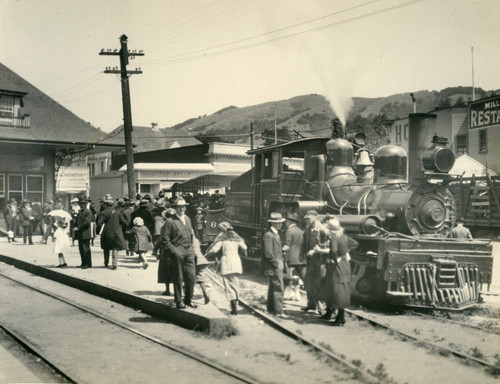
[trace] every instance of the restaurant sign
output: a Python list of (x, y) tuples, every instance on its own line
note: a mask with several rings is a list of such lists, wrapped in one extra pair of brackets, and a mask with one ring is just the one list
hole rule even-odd
[(470, 103), (469, 110), (470, 125), (470, 129), (481, 128), (490, 126), (495, 125), (500, 125), (500, 96), (496, 96), (491, 98), (485, 99), (475, 102)]

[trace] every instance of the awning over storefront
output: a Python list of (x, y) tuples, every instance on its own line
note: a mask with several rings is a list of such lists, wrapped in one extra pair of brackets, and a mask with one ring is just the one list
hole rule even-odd
[(250, 169), (250, 165), (242, 164), (238, 165), (234, 165), (232, 168), (226, 167), (222, 169), (218, 169), (214, 172), (196, 177), (186, 181), (179, 185), (179, 190), (183, 192), (196, 192), (203, 193), (211, 190), (222, 189), (230, 186), (231, 181)]

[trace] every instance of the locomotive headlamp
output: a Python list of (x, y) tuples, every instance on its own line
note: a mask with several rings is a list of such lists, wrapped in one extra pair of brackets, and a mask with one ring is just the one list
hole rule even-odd
[(455, 157), (451, 149), (447, 148), (446, 146), (448, 142), (447, 138), (437, 136), (433, 136), (432, 146), (428, 149), (422, 154), (422, 164), (425, 170), (430, 171), (442, 173), (446, 173), (450, 171), (453, 166), (455, 161)]

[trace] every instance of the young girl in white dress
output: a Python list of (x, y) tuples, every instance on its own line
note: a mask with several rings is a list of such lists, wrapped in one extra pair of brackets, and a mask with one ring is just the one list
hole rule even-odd
[(57, 229), (54, 234), (55, 241), (54, 246), (54, 253), (58, 255), (59, 263), (58, 268), (63, 267), (68, 267), (63, 254), (68, 254), (70, 250), (70, 242), (67, 229), (68, 225), (64, 219), (60, 219), (56, 221)]

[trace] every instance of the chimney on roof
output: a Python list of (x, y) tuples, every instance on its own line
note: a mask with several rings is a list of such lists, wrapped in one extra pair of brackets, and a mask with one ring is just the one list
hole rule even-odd
[(158, 123), (154, 122), (151, 123), (152, 128), (154, 131), (158, 131)]

